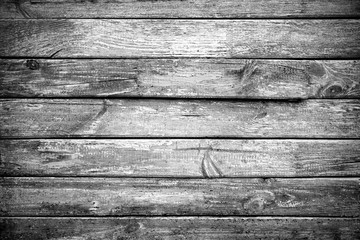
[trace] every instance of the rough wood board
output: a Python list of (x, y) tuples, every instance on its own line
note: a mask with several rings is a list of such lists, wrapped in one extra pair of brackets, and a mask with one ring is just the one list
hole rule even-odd
[(224, 177), (317, 176), (355, 176), (360, 175), (360, 140), (354, 140), (201, 140), (138, 140), (65, 140), (59, 139), (47, 140), (0, 140), (1, 163), (0, 168), (0, 175), (15, 176), (27, 176), (31, 175), (42, 176), (118, 176), (141, 177), (202, 177), (209, 178)]
[(42, 20), (20, 19), (18, 20), (0, 20), (0, 28), (2, 32), (0, 39), (0, 57), (61, 57), (116, 58), (127, 57), (131, 58), (160, 57), (212, 57), (255, 58), (360, 58), (360, 20), (350, 19), (304, 20), (146, 20), (100, 20), (96, 19)]
[(264, 60), (214, 59), (130, 59), (125, 60), (103, 59), (92, 60), (76, 59), (53, 60), (45, 59), (0, 59), (0, 95), (4, 97), (22, 96), (31, 97), (35, 96), (46, 97), (101, 97), (108, 96), (115, 97), (132, 96), (139, 97), (143, 96), (150, 97), (243, 98), (285, 99), (292, 98), (360, 98), (360, 61), (356, 60), (348, 61)]
[(130, 99), (120, 100), (116, 99), (108, 100), (81, 99), (5, 99), (0, 101), (0, 137), (94, 137), (98, 136), (107, 137), (224, 137), (291, 138), (295, 137), (310, 138), (355, 138), (360, 136), (360, 100), (308, 100), (297, 102), (269, 101), (212, 101), (190, 100), (158, 100), (150, 99), (140, 100)]
[(32, 239), (43, 240), (47, 239), (58, 240), (86, 240), (95, 239), (102, 240), (139, 239), (143, 240), (154, 239), (185, 239), (196, 240), (223, 239), (321, 239), (325, 240), (332, 239), (356, 239), (360, 233), (360, 224), (359, 219), (337, 218), (268, 218), (264, 217), (250, 218), (242, 218), (224, 217), (220, 218), (208, 217), (177, 217), (133, 218), (43, 218), (0, 218), (0, 237), (4, 240), (25, 240)]
[(253, 178), (237, 179), (182, 179), (148, 178), (59, 178), (37, 177), (33, 178), (23, 177), (19, 178), (5, 177), (0, 181), (0, 215), (5, 216), (123, 216), (133, 215), (150, 216), (166, 215), (199, 216), (203, 215), (270, 216), (316, 216), (359, 217), (359, 195), (360, 187), (358, 178), (299, 178), (257, 179)]
[(110, 0), (20, 0), (4, 0), (0, 2), (0, 16), (3, 18), (289, 18), (308, 17), (312, 18), (321, 17), (360, 17), (360, 3), (356, 0), (329, 0), (325, 1), (317, 0), (269, 0), (271, 1), (251, 0), (240, 1), (234, 0), (225, 0), (221, 1), (213, 0), (174, 0), (170, 1), (152, 0)]

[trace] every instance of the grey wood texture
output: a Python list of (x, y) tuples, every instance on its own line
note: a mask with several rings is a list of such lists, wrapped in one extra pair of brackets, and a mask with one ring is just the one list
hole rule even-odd
[(360, 223), (358, 219), (340, 218), (318, 218), (288, 217), (284, 218), (274, 217), (270, 218), (266, 217), (247, 218), (221, 217), (222, 218), (210, 217), (165, 217), (143, 218), (136, 217), (114, 218), (80, 218), (76, 217), (68, 218), (58, 218), (54, 217), (48, 218), (36, 217), (38, 218), (25, 217), (21, 218), (0, 218), (0, 226), (2, 226), (0, 233), (1, 240), (11, 240), (15, 239), (22, 240), (34, 239), (41, 240), (49, 239), (56, 240), (88, 240), (92, 239), (103, 240), (138, 239), (142, 240), (157, 239), (183, 239), (198, 240), (221, 239), (267, 239), (271, 240), (276, 239), (318, 239), (322, 240), (335, 239), (339, 239), (350, 240), (357, 239), (360, 233)]
[(360, 62), (356, 60), (309, 61), (305, 60), (260, 60), (214, 59), (96, 59), (0, 59), (0, 95), (4, 97), (127, 97), (160, 97), (201, 98), (278, 99), (287, 99), (298, 98), (302, 99), (315, 98), (360, 98)]
[(128, 99), (124, 100), (114, 99), (109, 100), (79, 99), (2, 99), (0, 107), (0, 137), (94, 137), (99, 136), (108, 137), (243, 137), (272, 138), (276, 137), (287, 138), (299, 137), (306, 138), (355, 138), (360, 136), (360, 100), (308, 100), (299, 102), (265, 101), (211, 101), (189, 100), (140, 100)]
[(1, 163), (0, 168), (0, 175), (15, 176), (103, 176), (118, 177), (122, 176), (135, 177), (202, 177), (207, 178), (230, 177), (285, 177), (338, 176), (360, 176), (360, 140), (205, 140), (174, 139), (160, 140), (141, 140), (137, 139), (109, 140), (38, 139), (40, 140), (0, 140)]
[(360, 58), (360, 19), (289, 20), (153, 20), (149, 19), (143, 20), (104, 20), (92, 19), (44, 20), (20, 19), (18, 20), (0, 20), (1, 33), (0, 38), (0, 57), (9, 57), (96, 58), (112, 58), (183, 57), (216, 57), (239, 58)]
[(0, 194), (0, 215), (5, 216), (119, 216), (137, 215), (156, 216), (169, 215), (190, 216), (211, 215), (252, 216), (323, 216), (346, 217), (359, 217), (359, 199), (360, 183), (358, 178), (273, 178), (265, 179), (261, 178), (229, 179), (176, 179), (154, 178), (59, 178), (38, 177), (34, 178), (23, 177), (19, 178), (5, 177), (0, 182), (1, 189)]
[(0, 97), (0, 211), (0, 239), (105, 240), (150, 239), (358, 239), (360, 235), (360, 63), (360, 0), (222, 0), (0, 0)]
[(214, 0), (169, 0), (167, 1), (161, 0), (57, 0), (4, 0), (0, 2), (0, 16), (3, 18), (291, 18), (308, 17), (312, 18), (321, 17), (360, 17), (360, 5), (358, 0), (329, 0), (325, 1), (319, 0), (269, 0), (265, 1), (257, 0), (224, 0), (220, 1)]

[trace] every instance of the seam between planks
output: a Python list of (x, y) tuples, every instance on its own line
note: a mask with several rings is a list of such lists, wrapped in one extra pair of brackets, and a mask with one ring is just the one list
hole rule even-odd
[(193, 60), (211, 59), (218, 60), (233, 60), (231, 59), (238, 60), (277, 60), (296, 61), (300, 61), (302, 60), (307, 61), (311, 60), (316, 61), (316, 60), (321, 61), (333, 61), (360, 60), (360, 57), (324, 57), (304, 58), (306, 57), (298, 58), (288, 58), (280, 57), (276, 58), (272, 57), (229, 57), (215, 57), (207, 56), (203, 57), (179, 56), (170, 57), (162, 56), (156, 57), (158, 56), (146, 56), (140, 57), (136, 56), (132, 57), (126, 57), (122, 56), (118, 57), (73, 57), (69, 56), (65, 57), (56, 57), (53, 53), (52, 56), (47, 57), (41, 56), (34, 56), (30, 55), (20, 56), (0, 56), (0, 60), (3, 59), (15, 59), (13, 60), (22, 59), (28, 59), (28, 58), (41, 60), (42, 59), (47, 60), (51, 59), (58, 60), (148, 60), (146, 59), (153, 60), (173, 60), (177, 59), (186, 60), (186, 59)]
[(95, 175), (80, 175), (82, 176), (76, 175), (35, 175), (37, 174), (32, 175), (28, 174), (29, 175), (7, 175), (3, 174), (5, 175), (0, 175), (0, 178), (6, 179), (7, 178), (49, 178), (60, 179), (58, 178), (65, 179), (70, 179), (77, 178), (75, 179), (85, 178), (89, 178), (96, 179), (94, 178), (109, 179), (150, 179), (155, 180), (153, 179), (166, 180), (202, 180), (206, 181), (211, 180), (220, 180), (218, 179), (226, 180), (230, 180), (261, 179), (261, 181), (268, 181), (272, 179), (305, 179), (309, 180), (324, 179), (359, 179), (360, 175), (346, 176), (334, 176), (330, 175), (326, 176), (288, 176), (284, 177), (280, 176), (267, 176), (241, 177), (228, 177), (224, 176), (220, 177), (198, 177), (178, 176), (174, 177), (170, 176), (166, 177), (154, 176), (119, 176), (99, 175), (93, 176)]

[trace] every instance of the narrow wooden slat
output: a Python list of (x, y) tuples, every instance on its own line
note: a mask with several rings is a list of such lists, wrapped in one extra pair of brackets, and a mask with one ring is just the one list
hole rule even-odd
[(171, 217), (141, 218), (132, 217), (134, 218), (0, 218), (0, 226), (2, 226), (0, 233), (0, 237), (4, 240), (23, 239), (34, 239), (41, 240), (50, 239), (54, 240), (73, 239), (96, 239), (100, 240), (129, 239), (192, 239), (196, 240), (223, 239), (326, 239), (356, 239), (360, 233), (360, 224), (359, 219), (337, 218), (269, 218), (265, 217), (251, 218), (237, 218), (225, 217), (221, 218), (209, 217), (181, 217), (177, 218)]
[(360, 17), (360, 5), (358, 0), (329, 0), (325, 1), (319, 0), (269, 0), (265, 1), (257, 0), (246, 0), (242, 1), (232, 0), (225, 0), (221, 1), (213, 0), (197, 0), (193, 1), (175, 0), (170, 1), (148, 0), (85, 0), (4, 0), (0, 2), (0, 16), (3, 18), (257, 18), (324, 17)]
[(359, 199), (359, 178), (309, 178), (256, 179), (252, 178), (242, 179), (176, 179), (154, 178), (124, 178), (120, 179), (102, 178), (50, 178), (46, 177), (34, 178), (20, 178), (4, 177), (0, 183), (1, 188), (0, 195), (0, 215), (7, 216), (89, 216), (93, 215), (102, 216), (112, 215), (116, 216), (141, 215), (183, 215), (223, 215), (252, 216), (256, 215), (277, 216), (315, 216), (358, 217), (360, 204)]
[(237, 102), (223, 101), (173, 100), (140, 100), (128, 99), (124, 100), (62, 99), (5, 99), (0, 101), (0, 137), (58, 137), (62, 136), (71, 137), (92, 137), (96, 136), (109, 137), (259, 137), (282, 137), (291, 138), (295, 137), (316, 138), (355, 138), (360, 136), (360, 100), (309, 100), (298, 102), (279, 102), (241, 101)]
[(0, 28), (3, 32), (0, 36), (0, 56), (17, 57), (91, 57), (99, 58), (106, 57), (114, 58), (127, 57), (223, 57), (246, 58), (360, 58), (360, 20), (341, 19), (325, 20), (108, 20), (86, 19), (58, 20), (32, 20), (0, 20)]
[(53, 140), (6, 140), (0, 141), (1, 162), (0, 169), (0, 175), (15, 176), (27, 176), (31, 175), (42, 176), (50, 175), (63, 176), (97, 176), (164, 177), (256, 177), (273, 176), (277, 177), (294, 176), (355, 176), (360, 175), (360, 140), (178, 140), (67, 140), (55, 139)]
[(220, 59), (161, 59), (115, 60), (111, 59), (103, 60), (78, 60), (67, 59), (63, 60), (33, 59), (1, 59), (0, 64), (0, 95), (6, 97), (11, 96), (76, 97), (133, 96), (162, 97), (255, 98), (276, 99), (299, 98), (360, 98), (360, 64), (359, 60), (347, 61), (254, 60)]

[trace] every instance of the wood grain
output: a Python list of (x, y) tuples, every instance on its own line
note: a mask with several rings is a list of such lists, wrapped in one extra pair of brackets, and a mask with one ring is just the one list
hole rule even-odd
[(227, 239), (320, 239), (326, 240), (331, 239), (356, 239), (360, 233), (360, 224), (359, 219), (337, 218), (271, 218), (263, 217), (251, 218), (223, 217), (219, 218), (211, 217), (181, 217), (177, 218), (171, 217), (137, 218), (139, 217), (125, 218), (79, 218), (75, 217), (71, 218), (0, 218), (0, 236), (2, 240), (25, 239), (32, 239), (43, 240), (47, 239), (58, 240), (68, 239), (69, 240), (76, 240), (95, 239), (102, 240), (139, 239), (143, 240), (154, 239), (188, 239), (192, 240)]
[(0, 16), (3, 18), (274, 18), (323, 17), (360, 17), (360, 3), (356, 0), (329, 0), (325, 1), (317, 0), (269, 0), (265, 1), (257, 0), (246, 0), (242, 1), (230, 0), (217, 1), (215, 0), (197, 0), (193, 1), (185, 0), (173, 0), (169, 1), (153, 0), (57, 0), (4, 0), (0, 2)]
[(360, 60), (348, 61), (264, 60), (212, 59), (124, 59), (119, 60), (109, 59), (55, 59), (0, 59), (0, 96), (7, 97), (32, 97), (36, 96), (41, 97), (129, 97), (162, 97), (223, 98), (282, 99), (299, 98), (303, 99), (314, 98), (360, 98)]
[(199, 216), (203, 215), (270, 216), (316, 216), (359, 217), (359, 195), (360, 187), (358, 178), (301, 178), (257, 179), (253, 178), (237, 179), (177, 179), (155, 178), (50, 178), (46, 177), (34, 178), (23, 177), (19, 178), (5, 177), (0, 182), (1, 189), (0, 194), (0, 215), (5, 216), (117, 216), (139, 215), (154, 216), (164, 215)]
[(22, 19), (17, 20), (0, 20), (0, 27), (2, 31), (0, 38), (0, 57), (33, 57), (110, 58), (183, 57), (269, 58), (360, 58), (360, 20), (356, 19), (298, 20), (144, 20), (99, 20), (95, 19), (43, 20)]
[(309, 100), (298, 102), (268, 101), (211, 101), (189, 100), (161, 100), (147, 99), (143, 100), (129, 99), (122, 100), (66, 99), (5, 99), (0, 101), (0, 137), (93, 137), (97, 136), (108, 137), (250, 137), (267, 138), (271, 137), (291, 138), (295, 137), (314, 138), (355, 138), (360, 136), (360, 100)]
[(203, 177), (207, 178), (230, 177), (257, 177), (352, 176), (360, 175), (360, 140), (354, 140), (201, 140), (130, 140), (79, 140), (59, 139), (47, 140), (42, 139), (38, 140), (0, 140), (1, 163), (0, 168), (0, 175), (7, 176), (116, 176), (143, 177)]

